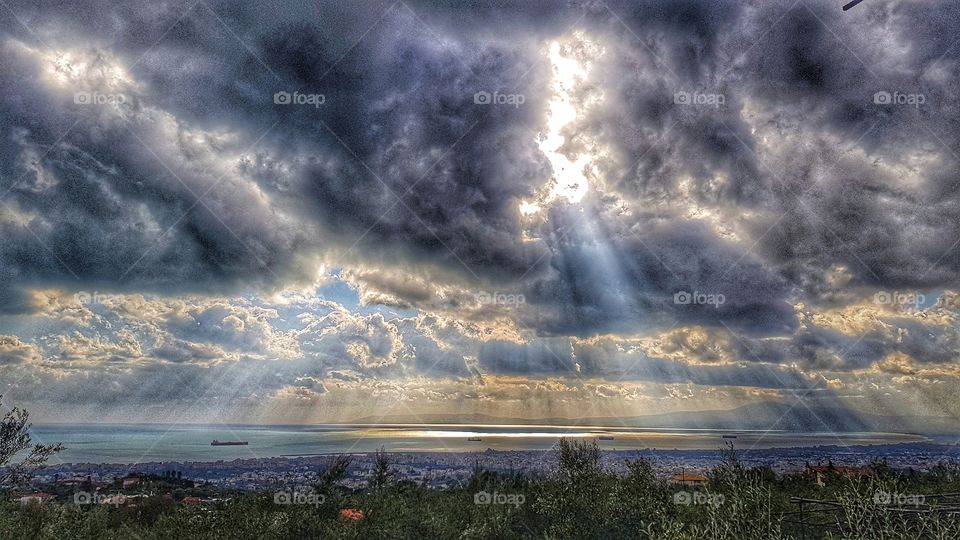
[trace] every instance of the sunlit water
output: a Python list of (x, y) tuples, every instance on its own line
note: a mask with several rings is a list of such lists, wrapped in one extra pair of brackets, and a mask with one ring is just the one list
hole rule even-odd
[[(560, 437), (596, 441), (603, 449), (717, 449), (729, 441), (741, 448), (801, 447), (823, 445), (883, 444), (924, 441), (920, 436), (886, 433), (790, 433), (786, 432), (647, 429), (636, 429), (570, 426), (420, 424), (272, 426), (231, 425), (95, 424), (51, 425), (35, 425), (32, 432), (36, 440), (46, 443), (61, 442), (67, 447), (53, 462), (124, 463), (159, 461), (209, 461), (334, 453), (371, 452), (381, 447), (394, 452), (413, 452), (507, 450), (545, 450), (556, 444)], [(246, 446), (210, 446), (213, 439), (223, 441), (238, 440), (249, 442)]]

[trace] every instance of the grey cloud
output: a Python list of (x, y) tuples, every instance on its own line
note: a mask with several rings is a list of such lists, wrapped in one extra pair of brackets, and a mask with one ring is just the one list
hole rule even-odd
[[(792, 303), (816, 307), (850, 301), (831, 281), (841, 266), (851, 288), (955, 288), (960, 281), (960, 192), (957, 188), (958, 108), (952, 95), (960, 68), (960, 49), (951, 43), (960, 12), (956, 3), (873, 1), (845, 17), (831, 1), (800, 2), (613, 2), (603, 5), (512, 2), (454, 8), (436, 3), (293, 5), (287, 3), (117, 6), (104, 2), (10, 4), (53, 48), (71, 49), (75, 56), (60, 75), (89, 64), (83, 81), (57, 84), (50, 52), (6, 11), (1, 12), (0, 119), (0, 192), (7, 191), (0, 209), (0, 313), (28, 313), (30, 288), (220, 294), (265, 290), (315, 278), (317, 262), (385, 267), (396, 274), (357, 273), (365, 301), (453, 313), (472, 287), (524, 294), (526, 302), (512, 311), (491, 309), (461, 315), (512, 318), (536, 339), (529, 345), (473, 339), (404, 321), (316, 312), (293, 337), (272, 328), (273, 313), (201, 307), (141, 338), (140, 352), (72, 342), (63, 366), (84, 355), (114, 363), (157, 360), (188, 376), (226, 353), (246, 364), (273, 355), (277, 339), (303, 353), (280, 378), (251, 368), (273, 390), (326, 374), (468, 376), (480, 372), (594, 375), (704, 384), (800, 385), (804, 377), (789, 369), (755, 365), (796, 363), (805, 369), (858, 369), (898, 350), (920, 361), (946, 362), (957, 349), (955, 334), (907, 320), (891, 321), (899, 334), (875, 330), (856, 337), (797, 321)], [(581, 205), (556, 204), (533, 226), (521, 220), (517, 203), (535, 196), (553, 172), (535, 143), (546, 117), (549, 70), (537, 48), (578, 21), (577, 29), (602, 42), (606, 53), (595, 62), (594, 82), (606, 101), (568, 128), (568, 152), (593, 139), (604, 149), (596, 184)], [(748, 366), (688, 364), (644, 356), (632, 369), (613, 351), (572, 350), (568, 337), (664, 330), (673, 326), (730, 327), (743, 337), (735, 355)], [(73, 104), (73, 92), (115, 85), (130, 98), (117, 110)], [(280, 90), (324, 93), (328, 101), (320, 108), (274, 105), (272, 95)], [(524, 93), (528, 101), (519, 108), (476, 105), (472, 96), (480, 90)], [(727, 102), (721, 107), (682, 107), (673, 102), (677, 91), (722, 92)], [(880, 91), (921, 92), (928, 101), (920, 108), (876, 105), (872, 95)], [(38, 353), (26, 342), (8, 341), (3, 364), (31, 364)], [(680, 305), (673, 300), (678, 291), (725, 296), (722, 305)], [(113, 61), (128, 67), (132, 83), (115, 82)], [(440, 285), (459, 288), (455, 300), (437, 300)], [(246, 396), (253, 383), (230, 378)], [(160, 395), (160, 386), (142, 389), (143, 396)], [(118, 396), (134, 382), (122, 376)], [(396, 279), (405, 267), (416, 279)]]
[(479, 365), (482, 369), (495, 373), (520, 374), (545, 374), (554, 373), (568, 375), (575, 375), (578, 371), (569, 340), (562, 338), (553, 338), (525, 344), (519, 344), (495, 341), (482, 344), (480, 348)]
[[(687, 324), (729, 324), (749, 332), (788, 332), (797, 325), (787, 300), (789, 292), (784, 281), (760, 263), (718, 240), (706, 227), (695, 222), (673, 223), (668, 226), (651, 225), (633, 230), (611, 215), (598, 214), (597, 224), (593, 228), (577, 224), (576, 219), (554, 212), (553, 217), (566, 219), (569, 231), (557, 240), (556, 255), (551, 259), (552, 273), (532, 284), (526, 297), (536, 310), (535, 316), (545, 318), (530, 325), (563, 334), (586, 335), (603, 331), (626, 332), (647, 328), (666, 327), (670, 320)], [(677, 304), (675, 293), (713, 295), (724, 302), (711, 304)]]
[(22, 341), (18, 336), (0, 336), (0, 365), (23, 364), (31, 362), (37, 362), (40, 358), (40, 352), (36, 345)]

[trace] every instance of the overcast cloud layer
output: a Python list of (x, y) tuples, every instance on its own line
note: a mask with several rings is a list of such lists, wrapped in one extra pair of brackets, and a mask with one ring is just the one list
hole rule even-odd
[(204, 2), (14, 2), (0, 12), (0, 376), (7, 398), (28, 402), (43, 417), (139, 419), (180, 404), (204, 403), (186, 417), (276, 421), (349, 420), (403, 401), (411, 411), (539, 416), (616, 415), (731, 407), (752, 401), (804, 399), (879, 414), (957, 415), (958, 291), (960, 287), (960, 43), (956, 42), (960, 5), (944, 0), (869, 0), (847, 13), (834, 1), (764, 2), (388, 2), (246, 5)]

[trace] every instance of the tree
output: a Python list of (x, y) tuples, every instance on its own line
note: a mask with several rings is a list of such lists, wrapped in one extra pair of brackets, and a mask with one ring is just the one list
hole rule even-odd
[(352, 462), (351, 456), (347, 455), (337, 455), (329, 460), (325, 467), (318, 474), (318, 484), (321, 489), (330, 489), (339, 482), (346, 478), (348, 470)]
[(393, 482), (396, 474), (394, 470), (390, 468), (389, 458), (383, 447), (376, 451), (375, 458), (374, 467), (371, 473), (370, 485), (376, 492)]
[(558, 538), (603, 538), (611, 536), (608, 530), (611, 503), (615, 493), (616, 476), (604, 471), (600, 462), (600, 450), (596, 443), (570, 441), (561, 437), (558, 447), (558, 469), (556, 477), (545, 485), (534, 503), (536, 511), (544, 516), (549, 524), (548, 536)]
[(600, 475), (602, 471), (600, 464), (600, 450), (595, 441), (590, 444), (585, 442), (569, 441), (565, 438), (561, 438), (559, 442), (559, 473), (562, 480), (570, 482), (580, 482), (590, 480)]
[[(15, 407), (4, 415), (0, 423), (0, 480), (0, 484), (14, 483), (20, 481), (33, 470), (46, 464), (49, 458), (63, 449), (62, 445), (58, 443), (52, 445), (34, 444), (30, 432), (29, 414), (26, 410)], [(15, 462), (17, 455), (25, 451), (28, 453)]]

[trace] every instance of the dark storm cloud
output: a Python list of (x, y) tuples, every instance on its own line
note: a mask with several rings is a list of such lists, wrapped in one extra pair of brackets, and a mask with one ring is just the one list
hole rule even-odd
[(689, 324), (731, 325), (749, 332), (788, 332), (797, 325), (791, 307), (786, 301), (788, 291), (783, 280), (755, 261), (743, 259), (742, 253), (720, 241), (701, 224), (694, 222), (674, 223), (669, 226), (650, 225), (633, 230), (608, 214), (597, 221), (607, 229), (585, 224), (576, 217), (557, 211), (552, 216), (571, 228), (556, 241), (551, 274), (532, 286), (526, 298), (536, 310), (531, 324), (560, 334), (585, 335), (603, 331), (626, 332), (666, 325), (665, 320), (682, 321)]
[[(75, 61), (94, 63), (92, 80), (57, 92), (40, 83), (50, 66), (31, 65), (46, 51), (31, 52), (9, 39), (3, 43), (5, 59), (0, 86), (0, 120), (12, 128), (0, 142), (4, 197), (0, 273), (9, 278), (3, 281), (6, 310), (23, 309), (19, 287), (53, 285), (77, 289), (97, 286), (169, 291), (189, 289), (225, 290), (261, 275), (289, 273), (293, 263), (290, 251), (302, 242), (302, 233), (279, 223), (270, 224), (269, 212), (232, 178), (216, 179), (231, 172), (231, 164), (213, 172), (215, 143), (199, 142), (194, 156), (179, 140), (169, 140), (169, 135), (185, 136), (176, 122), (158, 111), (146, 111), (135, 89), (122, 86), (113, 91), (126, 95), (127, 103), (117, 117), (93, 106), (73, 103), (74, 91), (105, 91), (97, 85), (109, 79), (95, 63), (103, 61), (98, 51), (81, 51)], [(205, 203), (197, 204), (197, 197), (214, 186)]]
[[(831, 288), (826, 282), (838, 264), (852, 274), (852, 283), (876, 287), (957, 286), (960, 252), (950, 249), (960, 234), (957, 224), (958, 139), (955, 124), (958, 111), (953, 95), (960, 54), (950, 34), (938, 33), (946, 22), (960, 19), (960, 9), (953, 3), (926, 2), (908, 6), (879, 1), (861, 14), (843, 19), (829, 2), (758, 4), (751, 14), (737, 4), (717, 3), (679, 4), (657, 9), (646, 4), (614, 6), (633, 33), (613, 24), (609, 29), (607, 59), (599, 62), (598, 82), (613, 98), (582, 125), (582, 135), (610, 141), (616, 159), (602, 165), (606, 185), (628, 199), (638, 216), (682, 228), (674, 202), (715, 209), (723, 219), (742, 223), (750, 239), (730, 251), (754, 249), (744, 261), (757, 261), (814, 303)], [(578, 318), (593, 321), (608, 319), (620, 322), (639, 309), (634, 303), (600, 301)], [(677, 92), (724, 95), (725, 104), (717, 106), (677, 106), (673, 98)], [(913, 107), (874, 103), (876, 92), (924, 95), (925, 106)], [(643, 238), (664, 261), (687, 254), (682, 242), (659, 247)], [(736, 264), (726, 290), (752, 291), (750, 276), (739, 281), (742, 263)], [(772, 320), (749, 301), (742, 311), (749, 322)], [(767, 297), (773, 307), (784, 297), (783, 283)], [(638, 43), (652, 32), (659, 37), (651, 47)], [(778, 332), (792, 328), (773, 315)], [(570, 264), (571, 276), (585, 275), (580, 266)], [(687, 312), (693, 321), (711, 312)], [(918, 155), (930, 160), (926, 167), (915, 164)], [(597, 284), (610, 299), (614, 289)], [(748, 218), (739, 214), (743, 209), (757, 212)]]
[[(213, 4), (226, 26), (204, 5), (187, 10), (165, 5), (141, 17), (124, 9), (100, 21), (103, 6), (91, 5), (83, 11), (20, 6), (53, 48), (73, 45), (53, 33), (84, 43), (84, 26), (70, 16), (90, 19), (99, 33), (73, 62), (96, 64), (88, 92), (110, 82), (108, 54), (133, 64), (131, 85), (118, 89), (128, 100), (118, 116), (69, 104), (70, 92), (56, 93), (43, 85), (46, 47), (20, 28), (5, 43), (11, 62), (5, 62), (0, 115), (13, 130), (2, 146), (7, 203), (29, 217), (5, 222), (6, 251), (1, 257), (6, 311), (26, 308), (18, 286), (52, 284), (69, 287), (86, 283), (169, 291), (212, 287), (226, 291), (247, 282), (301, 274), (293, 252), (320, 245), (306, 239), (311, 222), (343, 236), (345, 244), (368, 230), (362, 250), (394, 245), (393, 259), (433, 258), (466, 274), (525, 270), (541, 253), (515, 250), (520, 234), (515, 201), (545, 181), (548, 169), (534, 142), (542, 111), (529, 85), (543, 78), (534, 49), (517, 51), (512, 44), (461, 40), (448, 47), (408, 8), (348, 10), (326, 6), (310, 16), (286, 9), (264, 19), (262, 10)], [(242, 164), (226, 163), (212, 171), (195, 149), (163, 138), (189, 138), (189, 131), (226, 126), (241, 136), (229, 149), (239, 154), (273, 123), (280, 125), (261, 145), (271, 149)], [(322, 111), (274, 105), (274, 91), (323, 93), (327, 101)], [(522, 109), (476, 105), (473, 96), (478, 91), (525, 92), (531, 97)], [(307, 224), (280, 220), (254, 198), (259, 187)], [(251, 186), (231, 177), (239, 170), (258, 183)], [(221, 141), (212, 141), (199, 152), (223, 150)], [(166, 133), (155, 124), (169, 120)]]
[[(879, 1), (843, 19), (831, 2), (761, 3), (682, 1), (567, 4), (501, 3), (452, 7), (442, 3), (323, 5), (151, 4), (150, 10), (102, 3), (13, 3), (12, 8), (50, 47), (75, 49), (89, 69), (82, 90), (110, 83), (111, 58), (130, 68), (129, 102), (117, 112), (72, 104), (73, 87), (52, 90), (46, 46), (5, 12), (0, 73), (0, 169), (8, 207), (0, 207), (0, 310), (28, 310), (24, 288), (46, 286), (163, 291), (230, 291), (308, 277), (313, 268), (299, 256), (359, 241), (358, 258), (388, 265), (430, 265), (527, 295), (518, 317), (540, 335), (586, 335), (690, 324), (729, 325), (738, 331), (787, 336), (797, 329), (790, 302), (824, 289), (829, 270), (843, 264), (857, 286), (957, 285), (960, 250), (947, 250), (960, 234), (960, 203), (955, 156), (957, 105), (950, 100), (960, 56), (947, 31), (960, 13), (954, 3), (926, 1), (905, 6)], [(550, 71), (538, 49), (544, 40), (564, 34), (574, 23), (606, 49), (592, 81), (603, 90), (605, 103), (571, 128), (571, 135), (602, 141), (610, 156), (599, 163), (600, 185), (585, 200), (587, 226), (573, 224), (574, 207), (556, 207), (529, 242), (516, 205), (534, 196), (550, 177), (550, 165), (534, 143), (545, 121)], [(872, 96), (881, 90), (924, 93), (929, 102), (922, 108), (876, 105)], [(318, 108), (274, 105), (275, 91), (324, 94), (326, 103)], [(689, 107), (674, 103), (677, 92), (723, 94), (722, 107)], [(521, 107), (474, 104), (477, 91), (525, 94)], [(460, 373), (462, 359), (422, 343), (426, 363)], [(676, 303), (677, 292), (723, 295), (722, 305)], [(802, 335), (796, 346), (805, 351), (833, 345), (833, 337)], [(746, 234), (732, 241), (717, 230), (726, 220)], [(373, 341), (375, 357), (387, 358), (387, 338)], [(858, 344), (862, 364), (881, 354)], [(715, 212), (715, 221), (690, 215), (699, 207)], [(896, 183), (909, 172), (918, 176), (912, 188)], [(397, 300), (415, 307), (422, 299), (413, 294)], [(918, 151), (931, 159), (926, 165), (910, 162)]]
[[(595, 23), (608, 34), (609, 53), (598, 67), (597, 77), (610, 96), (608, 103), (587, 126), (587, 133), (607, 140), (618, 154), (616, 164), (608, 163), (606, 182), (612, 188), (631, 196), (666, 194), (674, 190), (681, 175), (689, 175), (697, 182), (696, 195), (705, 202), (719, 199), (734, 200), (741, 204), (755, 203), (763, 188), (763, 181), (750, 151), (738, 139), (749, 140), (749, 135), (739, 116), (740, 99), (732, 90), (726, 73), (732, 66), (724, 43), (747, 29), (739, 18), (745, 6), (738, 2), (685, 2), (610, 3), (619, 18), (611, 19), (606, 9), (597, 13)], [(716, 107), (676, 106), (675, 97), (678, 93), (722, 94), (727, 103)], [(714, 176), (721, 173), (730, 176), (728, 183), (722, 186), (710, 185)], [(642, 42), (643, 36), (658, 36), (653, 46)]]
[[(821, 143), (795, 149), (783, 159), (767, 162), (764, 171), (774, 177), (771, 220), (786, 216), (763, 240), (761, 253), (784, 266), (784, 271), (802, 283), (817, 282), (832, 265), (842, 264), (854, 274), (854, 283), (893, 287), (927, 287), (957, 283), (960, 255), (949, 248), (960, 234), (957, 224), (958, 138), (954, 120), (960, 112), (953, 97), (960, 56), (950, 35), (936, 35), (936, 27), (960, 21), (958, 5), (947, 2), (921, 2), (908, 5), (891, 2), (877, 2), (850, 24), (833, 16), (827, 3), (813, 3), (790, 10), (765, 41), (750, 52), (737, 72), (744, 90), (762, 105), (784, 111), (783, 135), (791, 135), (790, 123), (797, 119), (795, 144), (821, 133), (839, 140), (843, 151), (864, 152), (866, 159), (853, 160)], [(926, 103), (916, 106), (875, 104), (876, 92), (922, 95)], [(932, 160), (931, 165), (918, 167), (909, 161), (920, 154)], [(774, 224), (767, 219), (754, 229), (759, 235)], [(901, 170), (883, 170), (892, 164)]]
[(578, 351), (578, 358), (586, 364), (593, 364), (608, 379), (617, 381), (632, 380), (647, 381), (666, 384), (687, 383), (709, 386), (741, 386), (778, 389), (808, 389), (823, 386), (819, 382), (809, 380), (799, 369), (751, 364), (739, 365), (694, 365), (683, 362), (633, 355), (624, 355), (614, 351), (592, 348)]
[(791, 345), (790, 356), (805, 367), (824, 369), (863, 369), (880, 359), (893, 348), (893, 343), (886, 343), (883, 337), (875, 332), (859, 336), (848, 336), (832, 330), (813, 327), (796, 335)]
[(479, 358), (480, 367), (493, 373), (516, 374), (551, 374), (572, 375), (578, 371), (572, 354), (572, 350), (569, 340), (564, 338), (552, 338), (524, 344), (494, 341), (481, 344)]
[[(398, 244), (417, 254), (440, 260), (464, 273), (487, 273), (501, 269), (520, 273), (532, 264), (539, 253), (525, 253), (516, 249), (521, 233), (516, 206), (519, 198), (531, 196), (534, 188), (547, 180), (547, 164), (535, 146), (538, 109), (535, 97), (520, 79), (534, 67), (505, 47), (489, 47), (476, 53), (464, 51), (466, 66), (425, 37), (393, 43), (396, 64), (386, 64), (363, 78), (362, 105), (337, 112), (329, 125), (340, 134), (356, 158), (341, 148), (342, 161), (321, 163), (306, 170), (304, 193), (316, 203), (316, 214), (341, 233), (358, 235), (369, 229), (370, 244)], [(521, 108), (474, 104), (476, 91), (505, 91), (530, 94), (530, 100)]]
[(500, 342), (485, 343), (480, 347), (479, 365), (485, 373), (521, 375), (558, 375), (584, 379), (601, 378), (617, 381), (646, 381), (664, 384), (689, 383), (710, 386), (749, 386), (767, 388), (812, 388), (822, 386), (816, 381), (809, 380), (800, 370), (772, 365), (750, 364), (729, 364), (721, 365), (699, 364), (653, 357), (639, 351), (628, 351), (614, 339), (597, 343), (575, 344), (564, 338), (552, 338), (523, 344)]
[(847, 314), (852, 324), (833, 327), (827, 323), (819, 323), (805, 316), (801, 325), (793, 335), (781, 337), (756, 337), (736, 335), (730, 342), (734, 347), (736, 357), (749, 361), (778, 364), (791, 363), (803, 369), (825, 370), (837, 372), (867, 369), (899, 352), (917, 363), (950, 363), (960, 350), (960, 337), (953, 321), (957, 313), (941, 305), (908, 313), (877, 312), (868, 319), (861, 318), (855, 314)]

